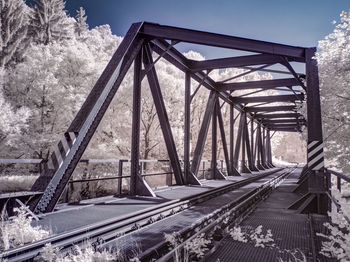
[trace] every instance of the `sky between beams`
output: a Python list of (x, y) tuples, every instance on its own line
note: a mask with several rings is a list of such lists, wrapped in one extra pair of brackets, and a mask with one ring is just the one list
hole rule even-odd
[[(90, 27), (109, 23), (114, 34), (124, 36), (131, 24), (135, 22), (144, 21), (225, 34), (306, 47), (317, 46), (317, 41), (322, 39), (333, 30), (332, 20), (339, 21), (339, 15), (341, 11), (350, 9), (350, 0), (344, 0), (239, 0), (179, 0), (175, 1), (163, 0), (66, 0), (66, 8), (73, 17), (81, 5), (86, 10)], [(207, 58), (222, 56), (217, 54), (218, 50), (208, 50), (202, 46), (195, 50), (200, 52)], [(187, 51), (190, 47), (183, 46), (181, 51)]]

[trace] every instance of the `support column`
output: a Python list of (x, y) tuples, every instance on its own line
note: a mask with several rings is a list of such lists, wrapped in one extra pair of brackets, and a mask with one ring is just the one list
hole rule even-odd
[(272, 160), (272, 151), (271, 146), (270, 131), (271, 130), (267, 129), (266, 140), (267, 138), (267, 165), (271, 168), (273, 167)]
[(212, 178), (215, 179), (216, 179), (217, 167), (217, 107), (218, 99), (215, 104), (214, 109), (212, 116), (212, 151), (211, 166)]
[(131, 166), (130, 189), (130, 195), (139, 195), (156, 196), (152, 190), (148, 185), (141, 175), (139, 162), (140, 156), (140, 130), (141, 108), (141, 74), (142, 52), (141, 50), (134, 60), (134, 73), (133, 96), (133, 109), (132, 130), (131, 153)]
[(263, 129), (262, 136), (262, 153), (263, 151), (262, 158), (262, 166), (266, 169), (268, 169), (269, 168), (267, 164), (267, 160), (266, 151), (267, 153), (266, 146), (266, 132), (265, 127), (261, 128)]
[(184, 183), (187, 184), (200, 185), (199, 181), (190, 170), (190, 119), (190, 115), (191, 93), (191, 78), (190, 73), (188, 70), (185, 74), (185, 106), (184, 113), (185, 111), (184, 130)]
[(227, 168), (227, 175), (230, 176), (239, 175), (239, 174), (231, 165), (231, 164), (227, 147), (226, 134), (225, 136), (224, 124), (222, 115), (219, 103), (217, 103), (217, 114), (219, 125), (219, 129), (220, 131), (223, 148), (226, 166)]
[(327, 212), (330, 208), (330, 201), (326, 193), (329, 190), (327, 186), (329, 184), (327, 178), (324, 174), (323, 140), (322, 128), (321, 111), (319, 88), (319, 83), (317, 63), (313, 58), (317, 48), (309, 48), (305, 50), (306, 62), (306, 79), (307, 85), (306, 89), (307, 93), (307, 126), (308, 130), (307, 163), (307, 167), (302, 174), (303, 179), (299, 181), (299, 185), (295, 191), (301, 191), (305, 188), (307, 188), (307, 193), (289, 207), (291, 209), (296, 209), (301, 213), (310, 213), (327, 214)]
[(258, 164), (257, 166), (259, 170), (265, 170), (265, 169), (262, 164), (263, 164), (263, 151), (262, 138), (261, 125), (260, 123), (258, 124), (257, 135), (258, 148), (257, 146), (258, 153), (257, 151), (258, 159)]
[(234, 166), (237, 170), (239, 167), (239, 158), (241, 146), (242, 135), (244, 122), (244, 118), (243, 113), (241, 113), (239, 125), (237, 134), (235, 147), (234, 160)]
[(234, 161), (234, 123), (235, 125), (234, 116), (234, 109), (233, 105), (230, 105), (230, 164), (231, 168), (236, 170), (237, 171), (235, 168)]
[(326, 186), (326, 176), (323, 175), (324, 169), (323, 144), (322, 124), (319, 88), (319, 82), (317, 62), (313, 58), (317, 48), (308, 48), (306, 51), (306, 71), (307, 93), (307, 117), (308, 125), (307, 123), (308, 133), (308, 160), (307, 158), (309, 172), (308, 181), (308, 192), (314, 194), (316, 198), (313, 205), (309, 209), (318, 213), (327, 213), (329, 202), (329, 200), (325, 194), (328, 189)]
[[(242, 156), (241, 172), (246, 173), (251, 173), (251, 170), (247, 167), (246, 160), (246, 150), (247, 152), (247, 156), (249, 153), (249, 141), (246, 140), (249, 139), (247, 117), (246, 113), (244, 112), (242, 115), (244, 119), (243, 119), (242, 144), (242, 153), (241, 158)], [(248, 159), (249, 161), (249, 156)]]
[[(250, 171), (259, 171), (255, 166), (253, 160), (252, 148), (250, 142), (253, 143), (253, 141), (250, 141), (249, 136), (248, 127), (248, 123), (245, 127), (246, 131), (246, 144), (247, 150), (248, 166)], [(247, 117), (246, 120), (247, 122)], [(251, 122), (253, 122), (252, 120)]]

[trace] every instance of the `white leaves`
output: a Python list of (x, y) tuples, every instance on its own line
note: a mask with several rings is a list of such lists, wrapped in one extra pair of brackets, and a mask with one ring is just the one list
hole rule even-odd
[(265, 234), (264, 232), (263, 227), (264, 226), (260, 225), (254, 229), (247, 232), (243, 232), (241, 228), (242, 227), (236, 226), (229, 230), (229, 233), (231, 237), (235, 240), (240, 242), (247, 243), (249, 242), (254, 244), (255, 247), (259, 247), (263, 248), (268, 247), (275, 247), (274, 241), (271, 229), (268, 229)]
[(31, 226), (32, 218), (25, 208), (22, 207), (18, 208), (13, 209), (18, 214), (9, 221), (1, 221), (0, 233), (1, 235), (1, 241), (4, 248), (7, 249), (19, 246), (24, 244), (29, 243), (40, 240), (49, 236), (49, 231), (43, 229), (39, 226)]
[(324, 124), (324, 128), (326, 140), (326, 156), (328, 161), (334, 163), (338, 169), (348, 170), (350, 167), (350, 152), (349, 148), (350, 134), (350, 122), (348, 118), (350, 111), (350, 102), (349, 104), (350, 95), (350, 16), (348, 12), (343, 11), (340, 16), (340, 23), (335, 26), (334, 31), (323, 40), (319, 41), (318, 50), (316, 57), (318, 62), (320, 77), (320, 83), (322, 99), (322, 109)]

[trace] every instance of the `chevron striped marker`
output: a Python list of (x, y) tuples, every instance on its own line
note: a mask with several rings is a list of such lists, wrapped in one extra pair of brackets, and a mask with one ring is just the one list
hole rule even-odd
[(65, 158), (69, 152), (76, 139), (77, 134), (73, 132), (67, 132), (59, 142), (57, 146), (55, 148), (49, 159), (48, 164), (48, 169), (55, 170), (57, 170), (62, 164)]
[(308, 142), (307, 152), (308, 154), (308, 169), (311, 170), (317, 171), (323, 168), (324, 168), (324, 162), (323, 145), (323, 141), (312, 141)]

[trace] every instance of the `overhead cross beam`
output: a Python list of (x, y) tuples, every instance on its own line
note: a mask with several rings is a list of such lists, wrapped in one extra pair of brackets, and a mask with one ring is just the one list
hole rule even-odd
[(295, 59), (295, 61), (301, 62), (305, 62), (305, 48), (268, 42), (249, 39), (219, 34), (200, 31), (156, 24), (146, 22), (143, 24), (142, 33), (146, 36), (156, 38), (162, 38), (171, 40), (175, 40), (197, 44), (233, 49), (267, 54), (287, 56)]
[(223, 58), (208, 60), (198, 61), (190, 60), (190, 65), (192, 70), (197, 71), (202, 70), (215, 69), (228, 68), (245, 66), (249, 66), (267, 64), (283, 63), (285, 60), (279, 56), (271, 55), (261, 54), (259, 55), (254, 55), (235, 57)]
[(302, 117), (302, 115), (298, 113), (282, 113), (278, 114), (257, 114), (256, 113), (255, 118), (265, 119), (282, 118), (297, 118)]
[(249, 107), (245, 108), (245, 111), (248, 112), (254, 112), (252, 113), (259, 112), (268, 112), (285, 111), (295, 111), (296, 109), (295, 105), (290, 105), (288, 106), (275, 106), (257, 107)]
[(262, 122), (267, 125), (270, 124), (287, 123), (306, 123), (306, 120), (304, 119), (300, 119), (293, 118), (289, 119), (262, 119)]
[(288, 78), (284, 79), (277, 79), (267, 80), (255, 81), (241, 82), (227, 83), (219, 84), (218, 88), (221, 90), (232, 91), (239, 90), (252, 89), (256, 89), (260, 88), (265, 89), (272, 89), (278, 87), (292, 86), (296, 86), (300, 85), (298, 80), (294, 78)]
[(290, 102), (299, 101), (297, 100), (303, 101), (304, 99), (304, 95), (302, 94), (299, 94), (295, 95), (284, 95), (270, 96), (266, 96), (246, 97), (232, 97), (231, 100), (234, 103), (246, 104), (251, 103), (272, 102)]

